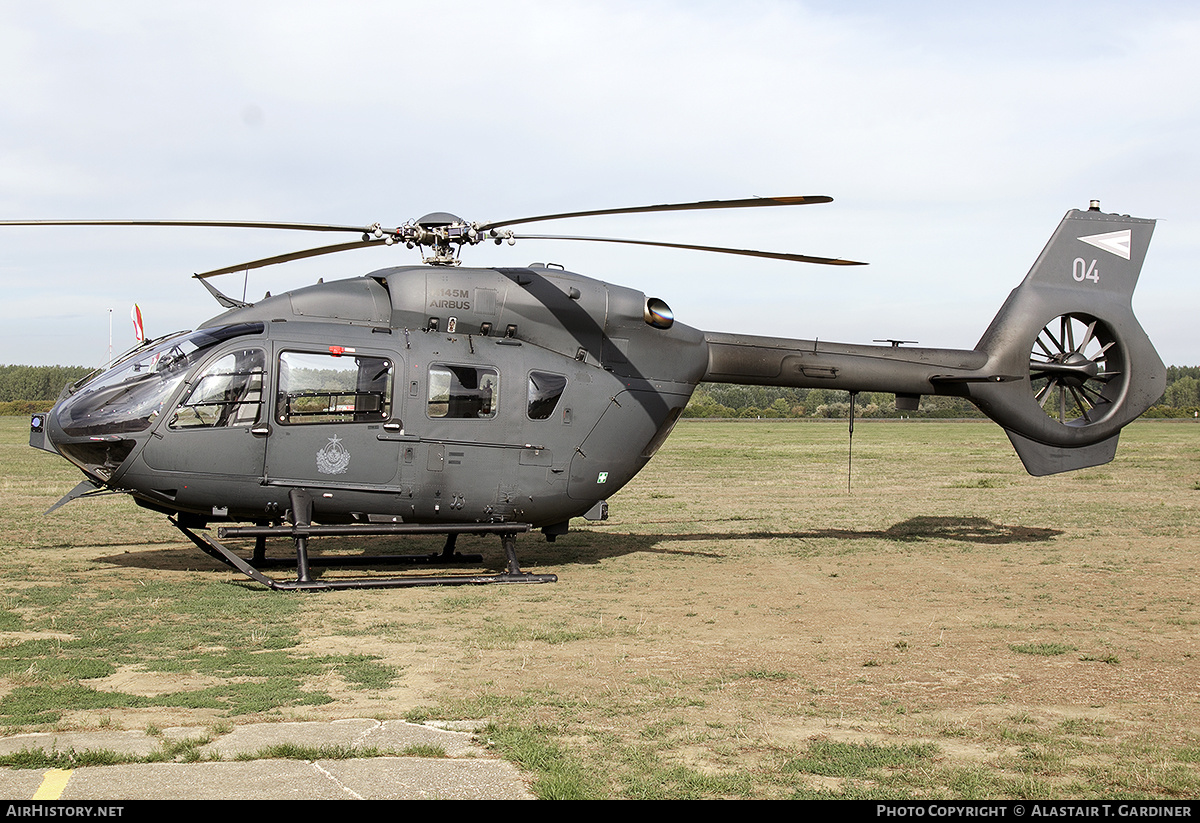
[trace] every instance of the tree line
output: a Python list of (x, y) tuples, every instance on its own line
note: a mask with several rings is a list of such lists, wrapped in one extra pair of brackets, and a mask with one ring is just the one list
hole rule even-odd
[[(850, 413), (850, 398), (848, 392), (828, 389), (800, 389), (703, 383), (697, 389), (684, 413), (685, 418), (848, 418)], [(897, 411), (894, 394), (881, 392), (860, 392), (854, 399), (855, 418), (909, 417), (958, 418), (984, 416), (965, 399), (953, 397), (922, 396), (918, 411)]]
[[(851, 409), (848, 392), (828, 389), (801, 389), (704, 383), (698, 387), (684, 413), (685, 418), (847, 418)], [(855, 398), (854, 413), (857, 418), (976, 418), (984, 415), (964, 398), (922, 395), (917, 411), (897, 411), (893, 394), (880, 392), (861, 392)], [(1167, 370), (1167, 385), (1164, 394), (1143, 416), (1148, 417), (1196, 417), (1200, 412), (1200, 366), (1170, 366)]]
[(1200, 366), (1169, 366), (1167, 372), (1167, 387), (1158, 404), (1146, 413), (1146, 416), (1179, 417), (1196, 416), (1200, 409)]
[(79, 380), (94, 371), (93, 367), (0, 365), (0, 414), (30, 413), (45, 410), (59, 395), (64, 387)]

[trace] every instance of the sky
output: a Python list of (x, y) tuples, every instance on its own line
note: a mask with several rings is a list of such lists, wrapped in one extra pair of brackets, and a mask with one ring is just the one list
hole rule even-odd
[[(830, 205), (589, 218), (532, 225), (528, 231), (719, 245), (855, 259), (871, 265), (850, 269), (674, 250), (545, 241), (464, 249), (465, 265), (521, 265), (542, 260), (667, 300), (681, 323), (708, 330), (862, 343), (892, 337), (940, 347), (971, 348), (1036, 258), (1063, 214), (1099, 198), (1103, 210), (1159, 220), (1133, 307), (1166, 364), (1200, 365), (1198, 337), (1190, 333), (1200, 305), (1200, 223), (1189, 199), (1200, 183), (1200, 5), (1188, 2), (835, 2), (831, 0), (460, 2), (68, 2), (8, 3), (0, 20), (0, 219), (214, 219), (398, 225), (435, 210), (484, 221), (588, 209), (758, 196), (830, 195)], [(139, 303), (149, 336), (195, 327), (221, 310), (190, 274), (329, 242), (327, 235), (243, 229), (0, 227), (0, 363), (100, 365), (108, 358), (110, 315), (115, 352), (134, 345), (130, 308)], [(371, 248), (219, 278), (218, 287), (250, 298), (420, 260), (404, 248)]]

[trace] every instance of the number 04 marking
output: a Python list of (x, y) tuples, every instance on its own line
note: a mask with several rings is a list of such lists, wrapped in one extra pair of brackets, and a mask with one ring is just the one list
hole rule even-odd
[(1099, 273), (1096, 267), (1097, 260), (1093, 259), (1088, 265), (1083, 258), (1075, 258), (1073, 262), (1072, 271), (1072, 275), (1074, 280), (1081, 283), (1085, 280), (1090, 280), (1095, 283), (1099, 283)]

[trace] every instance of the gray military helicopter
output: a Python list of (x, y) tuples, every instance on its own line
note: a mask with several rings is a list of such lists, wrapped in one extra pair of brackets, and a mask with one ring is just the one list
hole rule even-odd
[[(772, 252), (609, 238), (516, 234), (509, 226), (590, 215), (785, 206), (830, 202), (818, 196), (712, 201), (554, 214), (494, 222), (472, 222), (438, 212), (396, 228), (232, 221), (1, 221), (0, 225), (139, 225), (247, 227), (353, 233), (356, 239), (195, 275), (226, 310), (194, 330), (148, 341), (106, 368), (66, 388), (51, 411), (32, 417), (30, 445), (60, 454), (80, 468), (86, 478), (57, 505), (89, 494), (127, 492), (139, 505), (163, 514), (201, 549), (270, 588), (293, 590), (555, 581), (557, 576), (521, 572), (515, 552), (516, 536), (539, 528), (549, 541), (567, 532), (571, 517), (607, 518), (607, 499), (642, 469), (666, 439), (701, 381), (895, 393), (897, 408), (915, 410), (922, 394), (965, 397), (1004, 428), (1029, 473), (1044, 475), (1102, 464), (1113, 459), (1120, 431), (1165, 391), (1165, 367), (1132, 312), (1131, 301), (1155, 222), (1100, 212), (1098, 203), (1067, 213), (1024, 281), (1014, 290), (973, 350), (861, 345), (701, 331), (677, 322), (665, 300), (556, 267), (472, 268), (459, 265), (462, 246), (527, 239), (567, 239), (681, 248), (831, 265), (859, 265), (851, 261)], [(509, 563), (504, 573), (325, 579), (310, 572), (309, 539), (322, 536), (415, 535), (446, 534), (441, 554), (334, 559), (334, 565), (481, 561), (454, 549), (460, 534), (499, 535)], [(354, 279), (325, 282), (248, 303), (225, 295), (207, 281), (215, 275), (380, 244), (420, 248), (424, 264), (381, 269)], [(282, 581), (263, 573), (267, 537), (294, 541), (296, 578)], [(221, 541), (254, 537), (253, 555), (246, 559)]]

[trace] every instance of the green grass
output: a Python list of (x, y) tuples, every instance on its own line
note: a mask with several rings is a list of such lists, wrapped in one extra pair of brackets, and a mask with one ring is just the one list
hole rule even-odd
[(906, 768), (932, 761), (939, 753), (939, 747), (933, 743), (899, 745), (874, 743), (853, 743), (830, 741), (815, 741), (808, 746), (804, 755), (787, 761), (782, 765), (785, 771), (798, 772), (829, 777), (863, 778), (873, 775), (877, 770)]
[[(21, 750), (15, 753), (0, 756), (0, 767), (16, 769), (48, 769), (53, 768), (72, 769), (90, 766), (102, 766), (137, 763), (220, 761), (219, 756), (200, 753), (200, 747), (209, 742), (208, 738), (188, 740), (166, 745), (147, 756), (121, 753), (109, 749), (52, 751), (48, 752), (39, 748)], [(360, 759), (403, 756), (436, 759), (443, 759), (448, 756), (443, 748), (431, 745), (415, 745), (396, 750), (370, 746), (362, 747), (339, 745), (306, 746), (301, 744), (278, 744), (262, 748), (252, 753), (238, 754), (231, 760), (244, 761), (267, 759), (283, 759), (308, 761)]]
[(764, 680), (767, 681), (785, 681), (790, 679), (794, 676), (790, 672), (770, 670), (760, 670), (756, 669), (743, 672), (733, 676), (733, 679)]
[[(252, 753), (239, 754), (233, 759), (241, 761), (264, 759), (282, 759), (312, 761), (327, 760), (342, 760), (394, 756), (397, 752), (376, 747), (359, 747), (343, 745), (330, 745), (310, 746), (292, 743), (284, 743), (264, 747)], [(444, 751), (437, 756), (445, 757)]]
[(569, 749), (554, 742), (553, 736), (544, 729), (493, 725), (486, 729), (485, 736), (492, 750), (536, 776), (531, 789), (540, 799), (577, 800), (596, 799), (610, 796), (601, 777), (586, 760), (576, 755)]
[(1040, 656), (1054, 656), (1066, 654), (1078, 650), (1075, 646), (1059, 642), (1034, 642), (1032, 643), (1012, 644), (1008, 645), (1011, 651), (1021, 654)]
[(122, 754), (108, 749), (79, 751), (70, 750), (61, 752), (55, 750), (48, 753), (41, 749), (24, 749), (16, 753), (0, 756), (0, 766), (15, 769), (72, 769), (93, 766), (106, 766), (137, 762), (148, 762), (144, 758)]
[(364, 655), (354, 655), (346, 658), (338, 667), (340, 674), (357, 689), (364, 690), (382, 691), (392, 687), (399, 673), (396, 667), (380, 663), (377, 657)]

